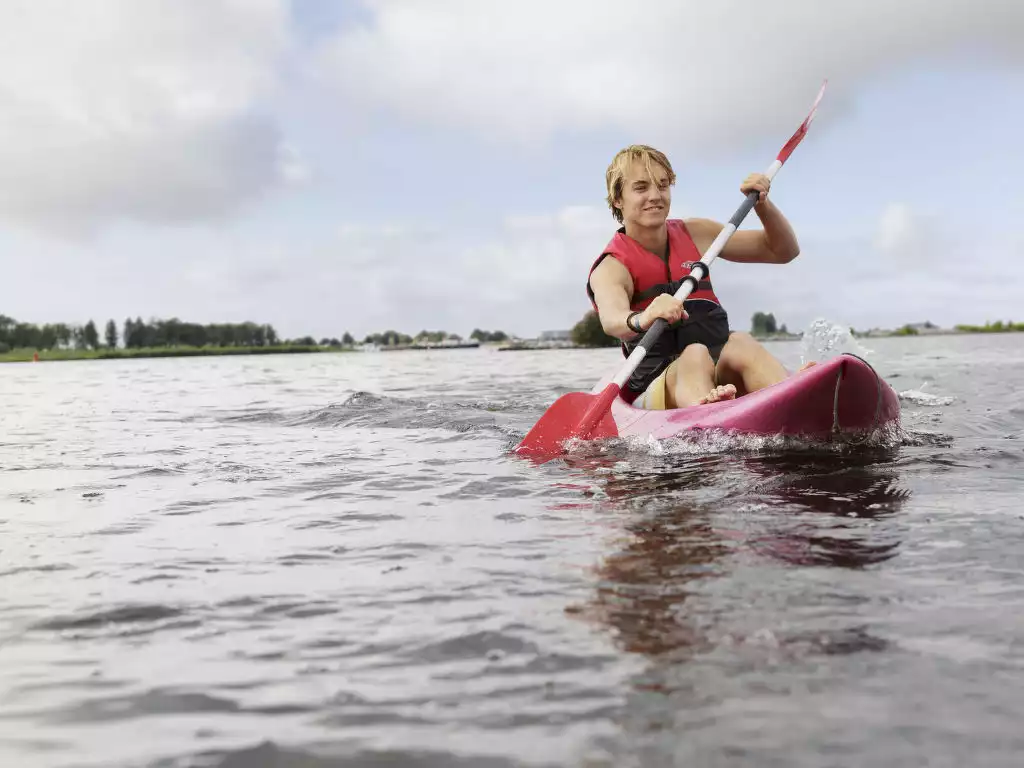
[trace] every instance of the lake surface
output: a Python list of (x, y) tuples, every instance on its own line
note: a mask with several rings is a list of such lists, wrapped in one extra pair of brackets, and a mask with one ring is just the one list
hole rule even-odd
[[(904, 434), (893, 445), (856, 450), (797, 450), (720, 438), (595, 447), (538, 467), (508, 452), (559, 393), (588, 388), (622, 361), (616, 349), (501, 353), (489, 350), (43, 363), (0, 366), (0, 764), (7, 766), (191, 766), (321, 768), (328, 766), (1012, 766), (1024, 751), (1024, 334), (865, 340), (869, 360), (902, 396)], [(802, 361), (799, 343), (768, 345), (793, 369)]]

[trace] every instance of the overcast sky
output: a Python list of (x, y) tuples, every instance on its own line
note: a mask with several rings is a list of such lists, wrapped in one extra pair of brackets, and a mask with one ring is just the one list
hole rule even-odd
[(806, 113), (823, 78), (830, 84), (810, 134), (775, 180), (772, 197), (792, 221), (802, 245), (801, 257), (786, 267), (716, 263), (711, 273), (736, 329), (748, 329), (752, 312), (769, 311), (794, 330), (819, 317), (860, 327), (1024, 319), (1021, 284), (1024, 273), (1024, 4), (995, 0), (899, 0), (743, 2), (736, 0), (514, 0), (364, 0), (0, 0), (0, 313), (37, 323), (175, 316), (196, 322), (270, 322), (285, 336), (339, 336), (344, 332), (498, 329), (524, 336), (572, 326), (589, 308), (584, 289), (587, 270), (617, 226), (604, 203), (604, 170), (618, 148), (649, 142), (667, 151), (679, 175), (671, 214), (728, 219), (741, 201), (737, 186), (748, 172), (763, 171)]

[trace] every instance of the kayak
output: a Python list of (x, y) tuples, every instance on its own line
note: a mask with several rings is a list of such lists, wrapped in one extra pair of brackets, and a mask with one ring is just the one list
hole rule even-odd
[(776, 384), (732, 400), (668, 410), (647, 410), (634, 407), (618, 397), (611, 403), (610, 418), (602, 421), (601, 437), (650, 437), (656, 439), (676, 437), (695, 430), (710, 430), (772, 436), (779, 435), (819, 439), (837, 436), (864, 435), (900, 420), (899, 396), (876, 372), (872, 366), (858, 356), (844, 353), (799, 372)]

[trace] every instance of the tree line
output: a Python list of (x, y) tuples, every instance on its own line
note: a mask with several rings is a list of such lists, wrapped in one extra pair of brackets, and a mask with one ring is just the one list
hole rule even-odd
[[(112, 319), (107, 321), (102, 337), (93, 319), (82, 325), (58, 323), (40, 325), (18, 321), (0, 313), (0, 354), (15, 349), (51, 350), (56, 349), (96, 350), (105, 348), (146, 349), (172, 347), (214, 347), (221, 348), (295, 346), (354, 347), (357, 342), (347, 330), (340, 338), (323, 337), (318, 343), (312, 336), (282, 340), (272, 325), (251, 322), (202, 324), (183, 321), (177, 318), (144, 320), (140, 317), (126, 319), (120, 326)], [(366, 335), (363, 343), (385, 346), (394, 346), (421, 342), (462, 341), (461, 336), (443, 331), (422, 331), (414, 337), (392, 330)], [(499, 342), (509, 339), (505, 332), (474, 329), (470, 338), (482, 342)]]
[[(118, 347), (120, 341), (126, 349), (169, 347), (263, 347), (284, 345), (317, 345), (311, 337), (282, 341), (272, 325), (251, 322), (202, 324), (181, 321), (177, 318), (143, 321), (141, 317), (125, 319), (121, 327), (111, 318), (106, 324), (102, 338), (94, 321), (90, 320), (83, 325), (57, 323), (41, 325), (21, 322), (5, 315), (0, 315), (0, 353), (16, 348), (44, 350), (73, 348), (83, 350)], [(342, 341), (325, 339), (322, 343), (342, 345)], [(351, 344), (355, 342), (346, 334)]]
[(1023, 332), (1024, 332), (1024, 323), (1018, 322), (998, 320), (994, 322), (987, 321), (983, 326), (966, 324), (959, 324), (955, 326), (955, 329), (962, 332), (981, 333)]
[[(441, 331), (434, 331), (422, 330), (414, 337), (391, 329), (381, 333), (368, 334), (363, 340), (363, 344), (373, 344), (379, 346), (395, 346), (410, 345), (416, 343), (440, 343), (445, 341), (460, 342), (464, 339), (458, 334)], [(491, 331), (483, 330), (476, 328), (470, 335), (470, 339), (481, 343), (490, 342), (500, 342), (508, 340), (508, 335), (502, 331)]]
[(751, 326), (751, 334), (755, 336), (767, 336), (779, 333), (784, 334), (789, 334), (785, 324), (779, 327), (773, 313), (755, 312), (752, 317)]

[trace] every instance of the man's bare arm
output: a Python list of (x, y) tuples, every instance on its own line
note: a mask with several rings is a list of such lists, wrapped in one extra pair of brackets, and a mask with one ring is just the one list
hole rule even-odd
[(631, 312), (630, 303), (633, 285), (631, 277), (624, 265), (614, 258), (605, 257), (591, 274), (590, 281), (602, 326), (606, 334), (622, 340), (632, 340), (638, 335), (626, 326), (625, 320)]
[[(626, 319), (631, 313), (630, 302), (632, 297), (633, 283), (630, 274), (623, 264), (612, 258), (604, 258), (591, 275), (590, 281), (602, 326), (606, 334), (624, 341), (635, 340), (639, 335), (626, 325)], [(634, 323), (645, 331), (651, 327), (657, 318), (662, 318), (670, 324), (689, 317), (682, 302), (666, 292), (655, 297), (637, 317)]]
[[(737, 230), (727, 242), (719, 256), (722, 260), (740, 263), (786, 264), (792, 261), (800, 252), (795, 232), (777, 207), (769, 201), (754, 206), (765, 228), (757, 230)], [(687, 223), (697, 244), (705, 246), (701, 249), (704, 253), (725, 226), (721, 223), (708, 219), (688, 219)]]

